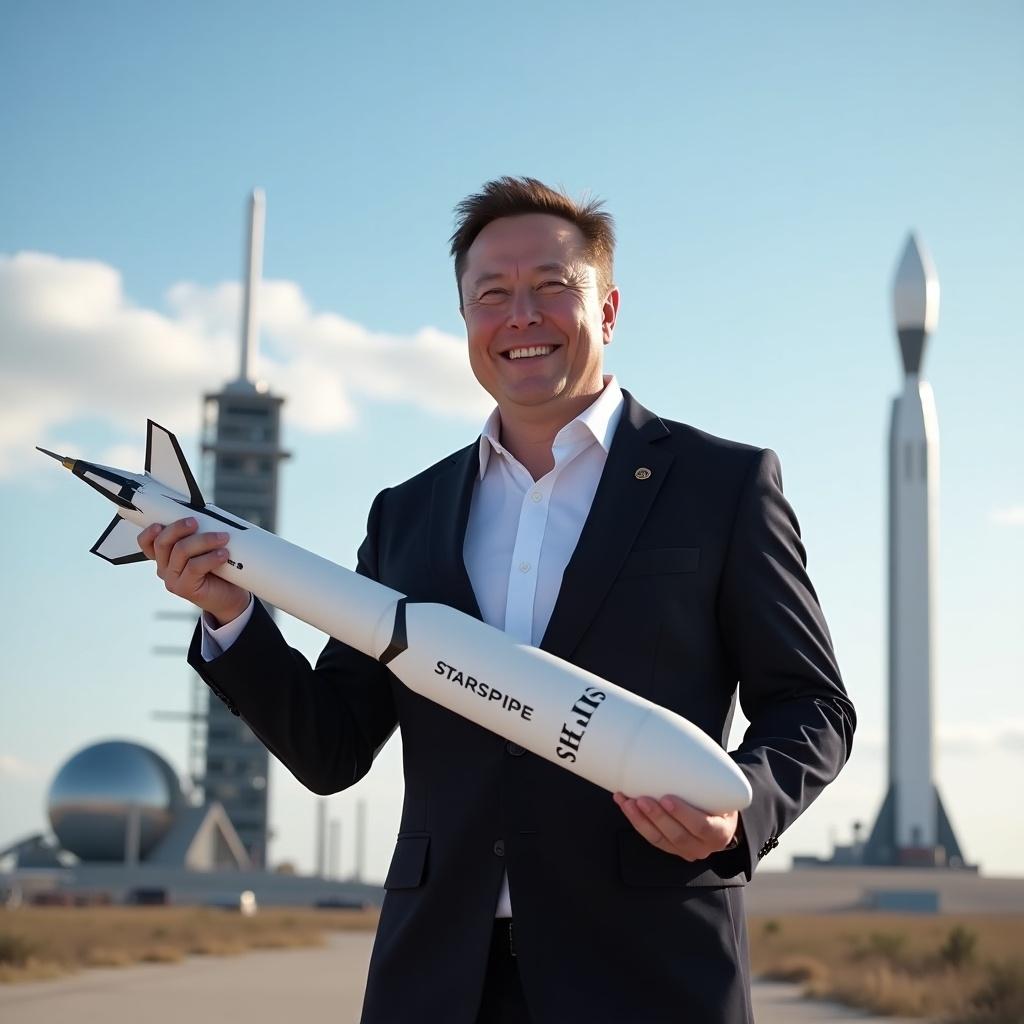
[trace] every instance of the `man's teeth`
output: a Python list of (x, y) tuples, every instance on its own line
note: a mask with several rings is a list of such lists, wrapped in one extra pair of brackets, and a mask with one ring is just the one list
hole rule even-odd
[(513, 349), (508, 354), (508, 359), (514, 359), (537, 356), (544, 356), (553, 351), (553, 346), (533, 346), (533, 347)]

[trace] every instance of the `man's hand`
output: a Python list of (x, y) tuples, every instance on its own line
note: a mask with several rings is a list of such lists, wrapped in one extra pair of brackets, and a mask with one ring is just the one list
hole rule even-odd
[(222, 626), (244, 612), (249, 602), (249, 592), (212, 574), (213, 570), (224, 564), (230, 555), (224, 547), (230, 536), (226, 533), (197, 533), (197, 521), (188, 517), (165, 527), (155, 523), (138, 535), (139, 547), (147, 557), (156, 561), (158, 577), (163, 580), (167, 591), (187, 600), (209, 614)]
[(664, 796), (659, 801), (649, 797), (627, 798), (620, 792), (616, 792), (613, 799), (633, 826), (646, 840), (659, 849), (688, 861), (696, 861), (727, 848), (738, 830), (738, 815), (735, 811), (720, 815), (710, 815), (674, 796)]

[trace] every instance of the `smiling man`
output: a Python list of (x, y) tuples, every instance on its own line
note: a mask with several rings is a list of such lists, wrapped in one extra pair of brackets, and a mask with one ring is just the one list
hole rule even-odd
[[(595, 238), (588, 241), (581, 228), (551, 213), (530, 213), (493, 220), (480, 229), (464, 253), (460, 250), (476, 225), (467, 200), (465, 222), (453, 240), (463, 316), (466, 324), (470, 364), (476, 377), (498, 404), (500, 431), (506, 446), (537, 479), (553, 467), (552, 442), (558, 430), (581, 414), (603, 392), (603, 347), (611, 342), (620, 297), (607, 272), (611, 241), (609, 220), (596, 212), (589, 214)], [(600, 263), (594, 248), (608, 255)]]
[(361, 779), (396, 725), (401, 728), (407, 793), (371, 964), (362, 1019), (365, 1023), (526, 1024), (737, 1024), (752, 1021), (742, 888), (777, 839), (837, 773), (849, 755), (855, 717), (842, 683), (774, 453), (717, 438), (650, 413), (603, 371), (603, 351), (613, 338), (620, 297), (613, 278), (614, 228), (598, 202), (579, 203), (533, 179), (502, 178), (461, 202), (452, 247), (471, 367), (497, 404), (478, 439), (424, 472), (377, 495), (357, 569), (416, 600), (446, 603), (670, 708), (725, 743), (737, 694), (750, 725), (733, 757), (750, 780), (754, 801), (740, 816), (690, 806), (672, 793), (610, 794), (408, 691), (380, 664), (330, 639), (314, 668), (286, 644), (260, 603), (208, 573), (227, 557), (220, 535), (200, 535), (185, 521), (148, 530), (139, 539), (168, 588), (203, 609), (189, 661), (302, 782), (318, 793), (336, 793)]

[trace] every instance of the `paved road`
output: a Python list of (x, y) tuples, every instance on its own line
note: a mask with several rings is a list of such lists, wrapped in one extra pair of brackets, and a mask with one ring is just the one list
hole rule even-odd
[[(5, 1024), (261, 1024), (356, 1024), (364, 985), (372, 936), (366, 933), (333, 933), (326, 948), (308, 950), (262, 951), (236, 957), (197, 957), (177, 965), (151, 965), (114, 969), (95, 969), (53, 981), (0, 986), (0, 1020)], [(801, 1001), (797, 986), (756, 984), (754, 995), (757, 1024), (825, 1024), (835, 1021), (895, 1024), (834, 1006)]]

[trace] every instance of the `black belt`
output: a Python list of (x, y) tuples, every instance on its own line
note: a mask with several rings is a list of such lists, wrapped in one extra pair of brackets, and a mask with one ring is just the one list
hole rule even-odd
[(517, 956), (512, 918), (495, 918), (492, 939), (492, 946), (495, 951), (513, 958)]

